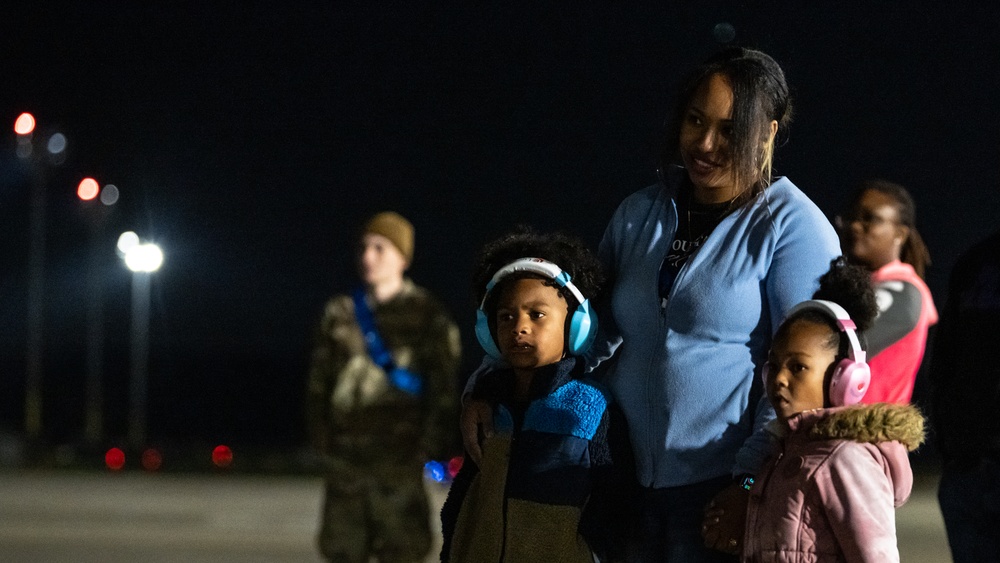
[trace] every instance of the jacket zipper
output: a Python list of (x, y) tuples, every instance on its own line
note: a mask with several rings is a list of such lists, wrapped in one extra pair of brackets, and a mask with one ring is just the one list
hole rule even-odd
[(514, 451), (520, 431), (520, 423), (516, 417), (514, 417), (512, 412), (512, 418), (515, 423), (511, 435), (511, 440), (506, 463), (505, 476), (505, 483), (503, 496), (502, 517), (502, 535), (501, 548), (498, 563), (502, 563), (505, 559), (506, 548), (508, 533), (508, 511), (509, 489), (511, 466), (511, 461), (514, 456)]
[[(654, 367), (660, 364), (659, 358), (664, 354), (668, 335), (666, 319), (666, 312), (674, 294), (678, 283), (687, 269), (688, 264), (693, 256), (693, 253), (679, 269), (666, 298), (661, 297), (657, 294), (659, 301), (659, 332), (662, 336), (662, 346), (650, 357), (646, 380), (647, 396), (653, 396), (651, 389), (655, 371)], [(652, 481), (651, 486), (655, 486), (658, 473), (658, 466), (660, 445), (654, 439), (655, 431), (647, 432), (649, 452), (657, 452), (651, 456), (652, 474)], [(671, 198), (670, 203), (674, 211), (675, 225), (673, 238), (667, 248), (668, 253), (674, 239), (676, 239), (680, 224), (680, 219), (676, 202)], [(655, 428), (652, 423), (655, 417), (653, 411), (656, 407), (651, 404), (647, 414), (647, 429)], [(658, 278), (667, 257), (665, 255), (657, 272)]]

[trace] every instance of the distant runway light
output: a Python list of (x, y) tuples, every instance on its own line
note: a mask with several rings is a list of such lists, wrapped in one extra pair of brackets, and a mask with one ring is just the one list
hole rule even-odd
[(734, 26), (727, 22), (720, 22), (713, 27), (713, 36), (716, 41), (721, 44), (729, 43), (735, 39), (736, 33)]
[(120, 448), (110, 448), (105, 455), (105, 463), (108, 469), (115, 471), (121, 470), (125, 464), (125, 454)]
[(156, 471), (162, 466), (162, 456), (160, 452), (153, 448), (149, 448), (142, 453), (141, 460), (141, 464), (144, 469), (148, 471)]
[(438, 483), (445, 481), (446, 477), (446, 469), (441, 462), (434, 460), (430, 460), (425, 463), (424, 470), (424, 477)]
[(35, 120), (32, 114), (26, 112), (19, 115), (15, 122), (14, 129), (18, 135), (27, 135), (32, 133), (35, 127)]
[(119, 200), (119, 189), (113, 184), (107, 184), (100, 194), (100, 200), (104, 205), (109, 206), (113, 205)]
[(139, 236), (134, 232), (130, 231), (126, 231), (119, 236), (117, 243), (117, 247), (118, 251), (125, 255), (135, 246), (139, 244)]
[(217, 445), (212, 452), (212, 463), (218, 467), (223, 468), (230, 466), (233, 460), (233, 452), (228, 446), (222, 445)]
[(66, 137), (61, 133), (55, 133), (48, 139), (47, 148), (48, 152), (53, 155), (61, 154), (66, 149), (67, 141)]
[(163, 262), (164, 256), (162, 250), (156, 245), (152, 243), (143, 243), (132, 246), (125, 254), (124, 259), (127, 267), (134, 272), (153, 272), (159, 269)]
[(449, 476), (453, 479), (458, 473), (463, 465), (464, 461), (464, 456), (454, 456), (449, 462), (447, 468)]
[(93, 178), (87, 177), (80, 181), (77, 191), (77, 194), (79, 198), (85, 201), (90, 201), (97, 197), (99, 192), (99, 184)]

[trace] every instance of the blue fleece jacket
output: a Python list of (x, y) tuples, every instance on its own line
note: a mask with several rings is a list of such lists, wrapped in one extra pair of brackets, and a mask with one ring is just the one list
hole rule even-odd
[(754, 199), (725, 217), (679, 272), (664, 308), (658, 293), (658, 272), (679, 224), (675, 197), (681, 174), (670, 176), (666, 185), (656, 184), (632, 194), (619, 206), (606, 230), (598, 253), (614, 280), (609, 313), (602, 311), (599, 339), (587, 357), (595, 363), (615, 354), (604, 380), (626, 414), (640, 485), (659, 488), (692, 484), (728, 474), (754, 473), (772, 447), (763, 426), (775, 416), (763, 393), (758, 369), (766, 358), (774, 332), (791, 306), (810, 298), (833, 258), (840, 255), (839, 240), (828, 220), (813, 202), (786, 178), (780, 178)]
[(453, 483), (441, 513), (443, 540), (441, 560), (461, 562), (500, 561), (593, 562), (593, 552), (608, 558), (620, 557), (630, 508), (631, 463), (620, 410), (610, 404), (605, 388), (581, 377), (583, 370), (575, 358), (570, 358), (536, 369), (531, 382), (531, 403), (523, 404), (514, 399), (514, 372), (507, 367), (479, 374), (472, 397), (492, 404), (495, 435), (484, 442), (481, 466), (468, 458)]

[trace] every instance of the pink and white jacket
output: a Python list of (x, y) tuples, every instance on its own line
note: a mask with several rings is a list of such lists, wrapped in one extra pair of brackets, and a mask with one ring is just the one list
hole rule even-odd
[(742, 562), (898, 562), (894, 509), (909, 499), (913, 478), (907, 454), (924, 441), (923, 417), (913, 405), (878, 404), (822, 409), (804, 412), (789, 420), (787, 433), (751, 488)]

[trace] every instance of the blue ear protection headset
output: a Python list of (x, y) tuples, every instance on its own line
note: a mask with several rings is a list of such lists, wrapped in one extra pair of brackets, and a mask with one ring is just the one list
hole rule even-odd
[(570, 276), (554, 263), (538, 258), (527, 257), (516, 260), (499, 269), (487, 285), (485, 293), (477, 313), (476, 332), (477, 339), (488, 355), (500, 359), (501, 354), (489, 326), (487, 315), (484, 308), (491, 291), (503, 278), (518, 272), (527, 272), (541, 275), (554, 281), (573, 295), (578, 304), (575, 310), (571, 311), (566, 336), (566, 351), (568, 355), (577, 356), (584, 354), (592, 345), (597, 333), (597, 316), (589, 302), (570, 280)]

